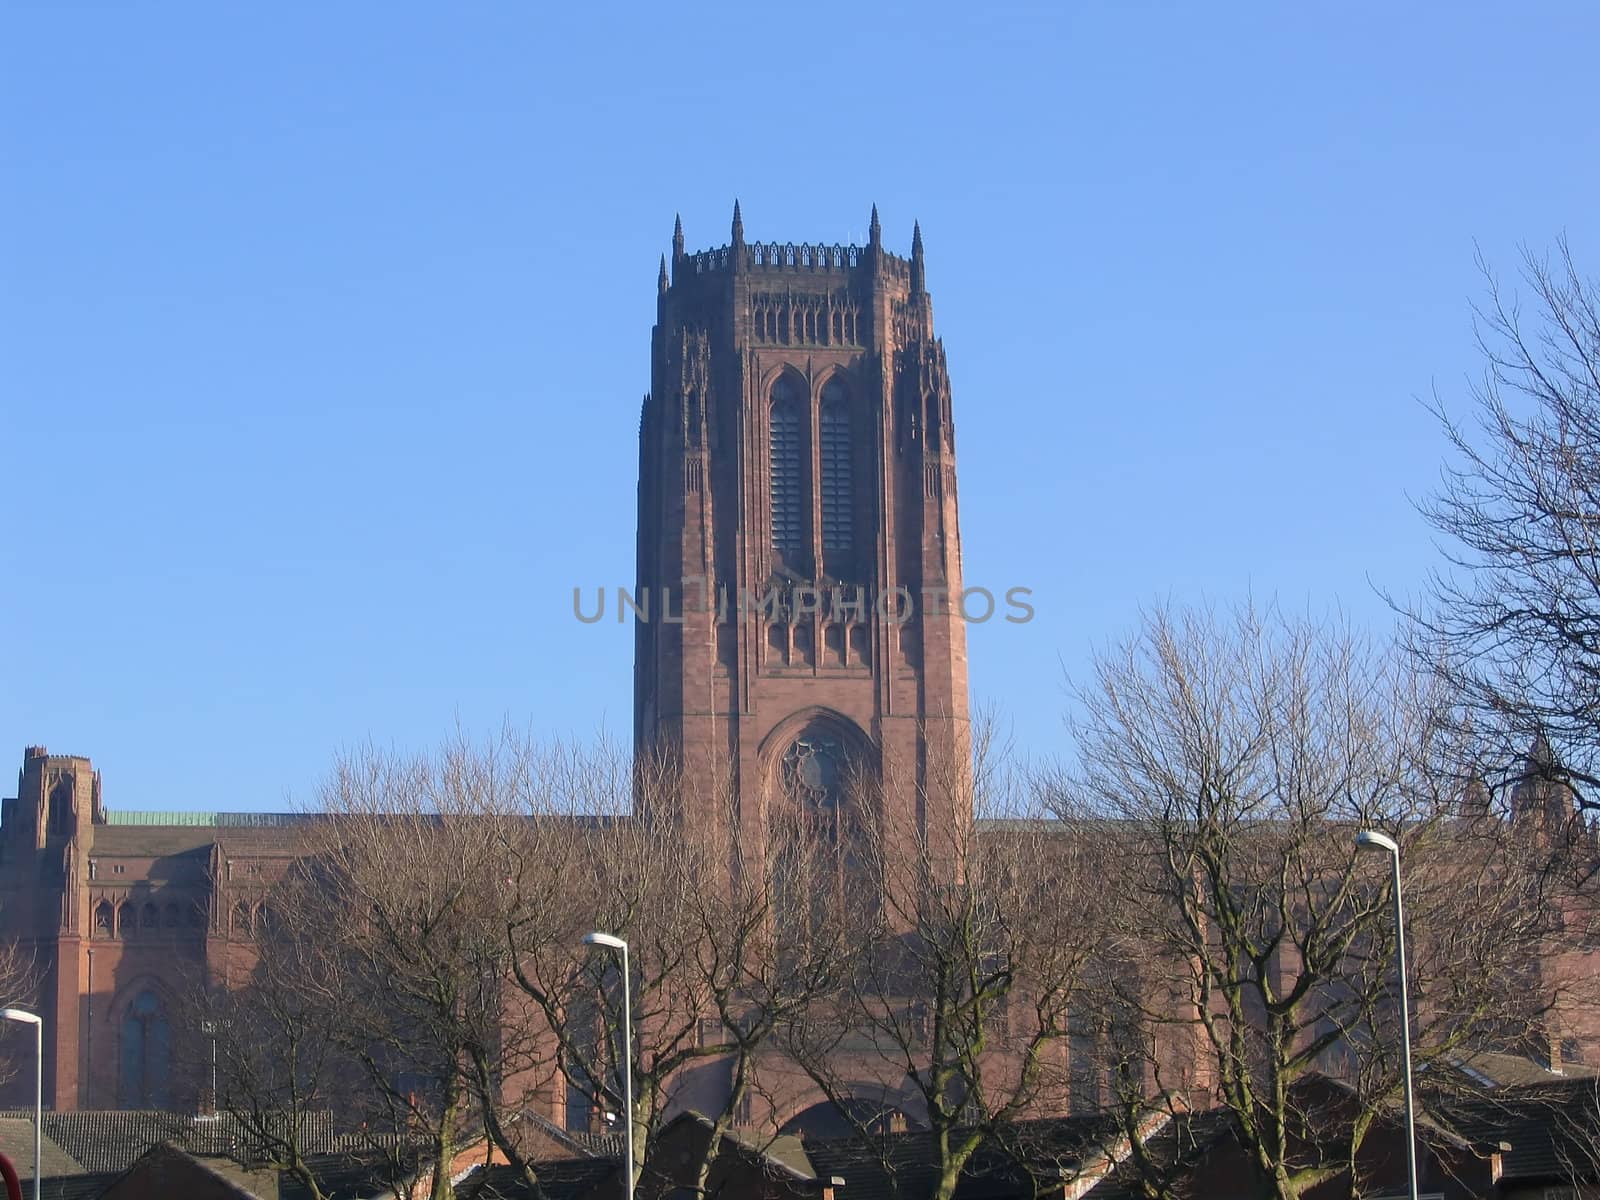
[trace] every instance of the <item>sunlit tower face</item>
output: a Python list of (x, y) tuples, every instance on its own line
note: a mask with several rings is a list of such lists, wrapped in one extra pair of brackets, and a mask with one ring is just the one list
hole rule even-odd
[(638, 747), (679, 759), (691, 786), (732, 788), (741, 826), (763, 819), (769, 801), (790, 797), (819, 812), (836, 813), (876, 779), (883, 807), (908, 820), (924, 820), (926, 804), (915, 795), (931, 756), (964, 744), (968, 708), (964, 633), (953, 603), (922, 604), (925, 592), (958, 597), (961, 589), (952, 410), (944, 349), (935, 337), (919, 231), (908, 259), (885, 251), (875, 210), (867, 246), (748, 242), (737, 206), (728, 244), (689, 252), (679, 224), (658, 281), (658, 315), (652, 342), (652, 384), (641, 414), (637, 588), (683, 620), (636, 622), (635, 734)]

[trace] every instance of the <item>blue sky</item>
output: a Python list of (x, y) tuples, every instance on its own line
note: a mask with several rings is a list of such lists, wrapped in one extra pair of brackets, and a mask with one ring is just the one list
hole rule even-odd
[(1477, 366), (1470, 325), (1475, 246), (1510, 275), (1521, 243), (1543, 248), (1564, 231), (1590, 270), (1600, 261), (1600, 135), (1593, 64), (1600, 10), (1588, 5), (975, 5), (79, 4), (8, 4), (0, 18), (0, 547), (0, 761), (33, 742), (95, 758), (114, 808), (277, 808), (308, 800), (338, 749), (368, 739), (407, 748), (504, 721), (557, 734), (628, 733), (632, 639), (627, 628), (572, 619), (571, 588), (632, 581), (637, 409), (646, 386), (656, 266), (680, 210), (691, 248), (725, 243), (735, 195), (751, 239), (861, 241), (876, 201), (889, 247), (905, 251), (918, 218), (955, 394), (967, 582), (1035, 590), (1036, 620), (971, 629), (973, 697), (999, 706), (1028, 752), (1060, 752), (1069, 676), (1156, 600), (1225, 602), (1246, 594), (1382, 626), (1389, 619), (1373, 585), (1414, 590), (1435, 551), (1410, 502), (1437, 477), (1442, 441), (1417, 399), (1435, 389), (1458, 405)]

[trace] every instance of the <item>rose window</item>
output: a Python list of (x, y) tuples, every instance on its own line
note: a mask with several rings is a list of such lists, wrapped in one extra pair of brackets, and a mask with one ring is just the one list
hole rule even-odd
[(795, 740), (785, 755), (782, 766), (785, 788), (808, 808), (830, 812), (837, 809), (844, 780), (845, 755), (841, 741), (826, 734), (808, 733)]

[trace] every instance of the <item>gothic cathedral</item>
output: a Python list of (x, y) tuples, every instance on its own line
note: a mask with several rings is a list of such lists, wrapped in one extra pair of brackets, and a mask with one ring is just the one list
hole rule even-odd
[(882, 780), (887, 819), (926, 831), (929, 772), (965, 759), (968, 715), (966, 645), (960, 613), (961, 563), (951, 397), (943, 344), (935, 337), (919, 227), (908, 259), (885, 251), (875, 206), (867, 246), (747, 242), (736, 202), (728, 245), (687, 253), (680, 220), (660, 270), (650, 389), (641, 414), (637, 581), (639, 598), (655, 604), (636, 621), (634, 716), (636, 747), (677, 758), (687, 779), (724, 782), (736, 799), (741, 836), (760, 818), (761, 799), (780, 787), (820, 805), (838, 804), (841, 781), (852, 771)]

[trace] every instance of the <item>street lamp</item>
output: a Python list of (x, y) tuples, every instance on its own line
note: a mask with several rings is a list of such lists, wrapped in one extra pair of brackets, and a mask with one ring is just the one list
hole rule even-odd
[(623, 1076), (626, 1189), (626, 1200), (634, 1200), (634, 1150), (632, 1080), (632, 1046), (630, 978), (628, 946), (625, 941), (613, 935), (597, 931), (584, 936), (582, 943), (619, 951), (621, 956), (623, 989)]
[(41, 1140), (42, 1118), (42, 1020), (39, 1015), (16, 1008), (0, 1009), (0, 1018), (33, 1026), (35, 1030), (36, 1046), (36, 1096), (34, 1120), (35, 1128), (33, 1166), (33, 1200), (40, 1200), (41, 1190)]
[(214, 1120), (219, 1112), (218, 1094), (217, 1038), (224, 1031), (231, 1028), (231, 1021), (224, 1019), (204, 1019), (199, 1023), (202, 1034), (208, 1038), (210, 1043), (210, 1076), (211, 1090), (210, 1095), (211, 1115)]
[(1406, 1140), (1410, 1200), (1418, 1200), (1418, 1183), (1414, 1102), (1409, 1021), (1409, 1006), (1404, 926), (1400, 871), (1400, 850), (1396, 841), (1383, 833), (1371, 830), (1360, 830), (1355, 839), (1358, 849), (1385, 852), (1391, 859), (1400, 997), (1402, 1033), (1403, 1079), (1406, 1128)]

